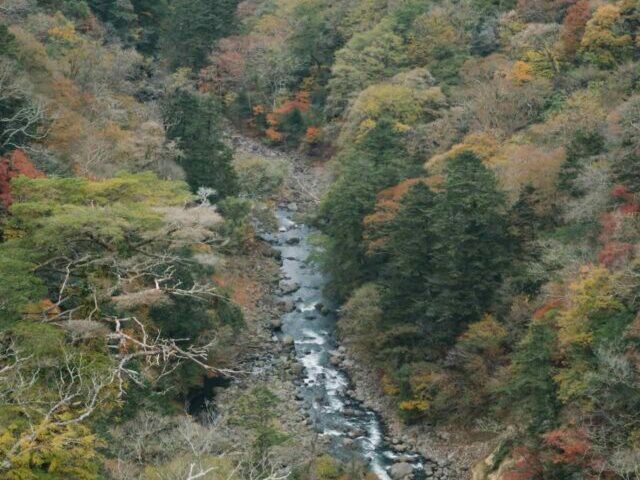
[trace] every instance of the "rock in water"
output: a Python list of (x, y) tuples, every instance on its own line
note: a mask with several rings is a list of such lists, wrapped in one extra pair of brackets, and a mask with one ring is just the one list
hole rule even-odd
[(293, 282), (281, 282), (280, 285), (280, 289), (283, 295), (289, 294), (297, 291), (300, 287), (297, 283)]
[(282, 343), (286, 346), (293, 346), (294, 344), (294, 340), (292, 336), (287, 335), (282, 338)]
[(413, 467), (410, 463), (402, 462), (401, 463), (397, 463), (392, 466), (389, 470), (389, 474), (393, 480), (402, 480), (412, 478), (413, 474)]
[(272, 330), (280, 330), (282, 327), (282, 320), (280, 319), (272, 319), (270, 322), (270, 326)]

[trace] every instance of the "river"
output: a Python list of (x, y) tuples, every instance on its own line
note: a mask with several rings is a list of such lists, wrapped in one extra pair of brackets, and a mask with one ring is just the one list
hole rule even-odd
[[(347, 394), (350, 389), (348, 376), (340, 369), (337, 359), (343, 354), (336, 341), (336, 321), (335, 308), (322, 292), (326, 281), (321, 272), (307, 261), (312, 250), (309, 241), (312, 230), (308, 226), (295, 224), (291, 217), (291, 212), (281, 208), (277, 212), (279, 232), (268, 239), (282, 254), (283, 292), (280, 299), (294, 304), (296, 309), (283, 316), (282, 335), (293, 338), (297, 360), (304, 366), (304, 378), (298, 392), (309, 412), (313, 427), (322, 436), (330, 438), (331, 453), (344, 461), (351, 461), (354, 456), (368, 464), (370, 469), (382, 480), (397, 478), (423, 478), (423, 458), (413, 452), (397, 452), (385, 441), (384, 428), (377, 414)], [(412, 471), (407, 475), (399, 475), (403, 468)]]

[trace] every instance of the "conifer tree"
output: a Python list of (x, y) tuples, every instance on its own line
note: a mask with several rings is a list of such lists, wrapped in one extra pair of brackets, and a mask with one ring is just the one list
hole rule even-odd
[(237, 192), (237, 178), (231, 163), (232, 159), (232, 152), (221, 140), (221, 133), (217, 124), (219, 120), (218, 108), (214, 99), (210, 96), (183, 89), (178, 89), (170, 94), (165, 102), (164, 109), (165, 122), (167, 126), (167, 134), (169, 138), (176, 141), (183, 154), (180, 163), (186, 173), (187, 181), (194, 193), (201, 187), (207, 187), (215, 189), (220, 198)]
[(212, 50), (216, 41), (231, 32), (234, 25), (235, 11), (237, 4), (237, 0), (173, 0), (170, 6), (170, 10), (164, 30), (163, 43), (165, 56), (170, 62), (172, 67), (191, 67), (197, 69), (205, 65), (208, 56)]
[(448, 342), (456, 338), (466, 324), (479, 319), (491, 305), (496, 291), (509, 267), (511, 244), (509, 235), (504, 195), (499, 191), (495, 175), (483, 165), (480, 159), (471, 152), (463, 152), (449, 162), (441, 196), (434, 210), (434, 228), (439, 239), (434, 246), (434, 269), (431, 280), (437, 287), (437, 298), (424, 303), (425, 313), (439, 323), (437, 340)]
[(556, 393), (557, 387), (554, 377), (553, 356), (555, 348), (556, 336), (552, 328), (541, 321), (535, 321), (530, 325), (528, 333), (517, 348), (513, 360), (513, 377), (508, 387), (509, 399), (517, 405), (519, 410), (524, 413), (529, 421), (530, 428), (539, 432), (549, 428), (554, 420), (559, 406)]
[(425, 300), (434, 298), (434, 285), (431, 279), (434, 270), (433, 247), (436, 242), (433, 220), (433, 212), (437, 196), (422, 182), (413, 186), (404, 196), (401, 208), (393, 222), (391, 234), (388, 243), (389, 260), (383, 277), (386, 288), (384, 297), (385, 309), (388, 313), (387, 320), (391, 323), (405, 322), (408, 320), (421, 325), (423, 332), (426, 328), (423, 304)]

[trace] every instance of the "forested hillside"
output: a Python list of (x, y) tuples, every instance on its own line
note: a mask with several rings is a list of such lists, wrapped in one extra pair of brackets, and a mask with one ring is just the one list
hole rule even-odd
[[(235, 1), (55, 1), (8, 0), (0, 3), (0, 478), (9, 480), (46, 479), (107, 479), (288, 478), (292, 462), (277, 460), (288, 469), (278, 474), (270, 449), (288, 438), (282, 424), (272, 425), (281, 398), (254, 379), (253, 388), (236, 391), (234, 409), (212, 406), (215, 388), (245, 375), (243, 362), (258, 339), (255, 305), (261, 298), (256, 269), (277, 269), (268, 258), (273, 252), (256, 244), (252, 211), (277, 192), (284, 174), (258, 161), (234, 169), (231, 150), (222, 140), (220, 101), (198, 88), (196, 74), (218, 38), (233, 31)], [(269, 178), (272, 183), (255, 192), (256, 178)]]
[[(243, 376), (243, 357), (265, 341), (253, 323), (266, 318), (257, 290), (276, 255), (255, 234), (274, 225), (271, 213), (292, 171), (275, 159), (235, 155), (224, 139), (225, 124), (270, 147), (308, 157), (332, 175), (332, 183), (305, 218), (319, 229), (315, 259), (329, 280), (327, 291), (341, 306), (338, 330), (357, 378), (369, 378), (383, 414), (418, 436), (440, 432), (440, 448), (452, 452), (452, 478), (507, 480), (640, 479), (640, 221), (640, 0), (38, 0), (3, 0), (0, 9), (0, 479), (365, 479), (361, 466), (347, 468), (309, 445), (284, 425), (282, 399), (265, 385), (243, 390), (223, 408), (224, 418), (215, 426), (184, 413), (197, 391)], [(466, 449), (473, 458), (474, 467), (458, 453)]]
[(255, 0), (242, 2), (238, 10), (239, 32), (220, 41), (201, 77), (211, 91), (217, 92), (231, 119), (262, 134), (266, 141), (329, 158), (336, 180), (323, 199), (316, 220), (324, 233), (322, 265), (331, 278), (331, 291), (344, 303), (339, 328), (359, 363), (367, 365), (405, 422), (453, 426), (453, 430), (496, 432), (500, 445), (485, 470), (499, 469), (500, 479), (638, 478), (640, 463), (640, 383), (637, 262), (640, 126), (640, 3), (636, 0), (602, 1), (576, 0)]

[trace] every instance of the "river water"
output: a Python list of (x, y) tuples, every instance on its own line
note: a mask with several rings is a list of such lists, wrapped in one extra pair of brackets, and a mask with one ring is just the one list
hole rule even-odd
[(423, 458), (413, 452), (395, 452), (384, 440), (384, 428), (377, 415), (347, 394), (350, 389), (348, 376), (335, 363), (338, 346), (335, 338), (336, 322), (335, 309), (322, 292), (325, 282), (324, 275), (306, 261), (312, 249), (309, 243), (309, 238), (312, 231), (308, 226), (295, 224), (291, 219), (291, 212), (280, 208), (277, 212), (279, 233), (270, 238), (276, 249), (280, 250), (283, 261), (282, 270), (283, 282), (296, 285), (296, 291), (281, 295), (281, 299), (293, 301), (296, 308), (283, 316), (283, 335), (293, 337), (297, 359), (304, 367), (304, 377), (299, 393), (304, 400), (314, 427), (320, 435), (329, 438), (331, 453), (344, 461), (351, 461), (354, 456), (368, 464), (371, 471), (383, 480), (390, 479), (389, 469), (396, 462), (401, 461), (412, 465), (414, 478), (423, 478)]

